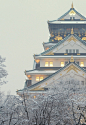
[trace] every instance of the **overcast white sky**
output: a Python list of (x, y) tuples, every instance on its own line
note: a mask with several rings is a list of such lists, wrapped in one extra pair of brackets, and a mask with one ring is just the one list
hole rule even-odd
[(86, 16), (86, 0), (0, 0), (0, 54), (2, 57), (6, 57), (6, 61), (5, 63), (9, 76), (5, 79), (9, 82), (5, 85), (1, 86), (1, 90), (6, 92), (10, 90), (11, 94), (16, 94), (16, 90), (18, 89), (22, 89), (24, 86), (25, 78), (24, 71), (27, 70), (31, 70), (33, 67), (33, 54), (38, 54), (42, 52), (43, 50), (42, 42), (48, 42), (49, 34), (48, 29), (47, 20), (53, 20), (58, 18), (63, 14), (70, 9), (72, 1), (73, 1), (75, 9), (85, 16)]

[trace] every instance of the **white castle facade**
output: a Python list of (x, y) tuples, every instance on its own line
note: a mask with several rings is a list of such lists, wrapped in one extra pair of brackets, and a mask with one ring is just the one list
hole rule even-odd
[(48, 91), (49, 86), (53, 86), (52, 85), (54, 81), (59, 81), (60, 79), (65, 81), (69, 81), (72, 79), (74, 79), (80, 82), (80, 84), (85, 85), (86, 83), (86, 18), (76, 11), (72, 3), (72, 6), (69, 11), (66, 12), (66, 13), (56, 20), (50, 21), (48, 21), (48, 26), (50, 34), (49, 42), (43, 43), (44, 50), (45, 51), (37, 55), (34, 55), (34, 66), (33, 70), (26, 70), (25, 73), (26, 77), (27, 75), (27, 80), (26, 80), (24, 88), (22, 90), (18, 90), (17, 93), (18, 95), (22, 96), (24, 92), (32, 93), (32, 94), (36, 93), (36, 94), (40, 93), (44, 93)]

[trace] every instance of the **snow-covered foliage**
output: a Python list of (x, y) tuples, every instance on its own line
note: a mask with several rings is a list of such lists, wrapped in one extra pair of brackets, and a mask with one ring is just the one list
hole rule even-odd
[[(80, 125), (83, 123), (85, 123), (86, 117), (86, 86), (84, 85), (82, 85), (78, 82), (74, 80), (72, 80), (68, 82), (60, 81), (55, 81), (52, 83), (52, 87), (50, 86), (48, 90), (48, 92), (36, 95), (35, 94), (36, 98), (34, 98), (34, 95), (25, 96), (27, 95), (24, 92), (22, 98), (14, 96), (8, 95), (5, 99), (5, 101), (1, 103), (0, 112), (0, 124), (3, 125)], [(1, 98), (3, 98), (3, 95), (1, 95)]]
[(5, 79), (8, 74), (6, 70), (3, 68), (6, 67), (3, 63), (5, 62), (5, 58), (2, 58), (0, 55), (0, 85), (4, 84), (5, 83), (7, 82), (4, 80), (4, 77)]

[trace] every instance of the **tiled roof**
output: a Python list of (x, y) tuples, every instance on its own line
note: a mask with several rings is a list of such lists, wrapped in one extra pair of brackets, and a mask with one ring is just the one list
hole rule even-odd
[(86, 20), (86, 18), (73, 8), (69, 8), (71, 9), (69, 10), (59, 18), (56, 20), (48, 21), (52, 23), (53, 22), (54, 22), (58, 20), (58, 21), (62, 19), (63, 19), (63, 17), (67, 15), (71, 10), (74, 10), (76, 13), (77, 14), (82, 18), (85, 20)]
[[(67, 36), (62, 40), (55, 45), (50, 48), (49, 49), (45, 51), (40, 54), (41, 55), (45, 54), (49, 52), (61, 44), (68, 39), (71, 35), (70, 33), (68, 36)], [(86, 46), (86, 42), (81, 39), (81, 38), (74, 34), (72, 35), (77, 39), (83, 44)]]
[(55, 45), (50, 48), (39, 55), (42, 55), (50, 51), (55, 48), (61, 44), (66, 40), (68, 39), (70, 35), (67, 36), (62, 40)]

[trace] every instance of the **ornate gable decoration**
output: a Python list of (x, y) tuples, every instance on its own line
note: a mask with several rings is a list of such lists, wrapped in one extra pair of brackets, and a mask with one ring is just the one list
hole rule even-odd
[(57, 36), (53, 39), (60, 41), (58, 40), (63, 40), (61, 36)]
[(72, 70), (74, 70), (77, 74), (79, 70), (80, 72), (80, 69), (79, 69), (72, 64), (72, 65), (65, 69), (64, 71), (68, 70), (67, 71), (67, 73)]
[(70, 62), (74, 62), (73, 56), (71, 56)]
[(46, 54), (47, 55), (54, 55), (54, 53), (52, 51)]
[(31, 91), (40, 91), (38, 90), (43, 91), (44, 89), (45, 88), (40, 88), (40, 86), (35, 87), (37, 88), (31, 89)]
[(71, 36), (68, 40), (68, 42), (72, 41), (73, 39), (74, 42), (78, 41), (74, 38), (76, 37)]
[(74, 10), (71, 10), (69, 13), (69, 15), (75, 15), (76, 14)]

